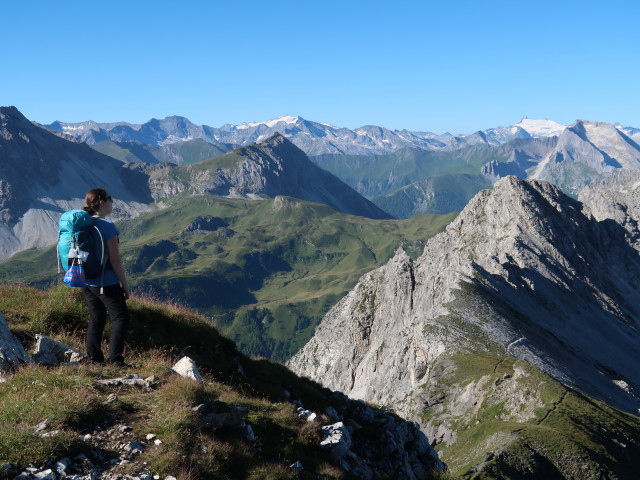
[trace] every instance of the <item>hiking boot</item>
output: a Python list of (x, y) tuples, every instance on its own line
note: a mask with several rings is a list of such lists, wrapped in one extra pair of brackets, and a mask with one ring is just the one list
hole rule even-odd
[(123, 361), (118, 361), (114, 362), (109, 362), (109, 364), (117, 367), (127, 369), (131, 369), (135, 368), (135, 365), (127, 363)]
[(105, 362), (95, 360), (88, 356), (83, 356), (78, 362), (79, 365), (101, 365)]

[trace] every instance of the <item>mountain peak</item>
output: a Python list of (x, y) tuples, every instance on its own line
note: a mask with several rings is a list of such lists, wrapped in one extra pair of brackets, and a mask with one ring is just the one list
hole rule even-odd
[(5, 129), (9, 125), (18, 126), (16, 125), (28, 126), (26, 125), (32, 126), (36, 125), (30, 121), (14, 106), (2, 106), (0, 109), (0, 128)]
[[(612, 381), (621, 379), (640, 390), (640, 374), (626, 359), (640, 354), (640, 295), (633, 286), (640, 280), (640, 256), (626, 241), (624, 228), (612, 222), (597, 222), (578, 203), (548, 182), (524, 180), (511, 176), (499, 180), (492, 190), (482, 190), (444, 231), (429, 240), (421, 257), (415, 263), (396, 260), (365, 276), (353, 290), (325, 316), (314, 337), (292, 361), (297, 371), (323, 382), (328, 388), (339, 389), (358, 398), (391, 405), (410, 417), (416, 413), (409, 410), (416, 403), (400, 401), (406, 395), (420, 395), (414, 389), (423, 381), (429, 365), (444, 352), (498, 349), (530, 363), (561, 382), (631, 412), (640, 407), (640, 398), (619, 389)], [(314, 348), (317, 344), (332, 345), (331, 352), (323, 350), (328, 357), (313, 364)], [(344, 329), (358, 331), (367, 326), (365, 344), (351, 341), (365, 333), (345, 333)], [(376, 364), (377, 352), (384, 342), (385, 362)], [(413, 353), (407, 353), (406, 337), (412, 338)], [(344, 357), (349, 359), (349, 368), (345, 371)]]

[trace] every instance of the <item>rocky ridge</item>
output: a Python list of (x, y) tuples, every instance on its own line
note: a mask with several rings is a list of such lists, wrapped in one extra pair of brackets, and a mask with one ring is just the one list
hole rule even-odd
[[(424, 412), (448, 399), (447, 408), (469, 409), (480, 408), (483, 385), (460, 383), (455, 391), (442, 385), (456, 364), (449, 359), (456, 355), (495, 355), (504, 359), (516, 357), (564, 384), (623, 410), (636, 413), (640, 407), (640, 378), (631, 359), (640, 354), (640, 299), (636, 286), (640, 280), (640, 257), (627, 241), (628, 234), (620, 224), (608, 219), (599, 221), (580, 203), (571, 199), (550, 183), (506, 177), (475, 197), (445, 231), (429, 240), (422, 256), (415, 263), (400, 250), (388, 264), (363, 276), (357, 286), (326, 315), (310, 342), (288, 363), (293, 370), (356, 398), (389, 406), (407, 418), (416, 419), (434, 439), (455, 444), (456, 431), (439, 418), (430, 423)], [(514, 386), (503, 398), (513, 397), (518, 388)], [(513, 370), (508, 373), (512, 386), (515, 378)], [(536, 406), (533, 396), (525, 404)]]

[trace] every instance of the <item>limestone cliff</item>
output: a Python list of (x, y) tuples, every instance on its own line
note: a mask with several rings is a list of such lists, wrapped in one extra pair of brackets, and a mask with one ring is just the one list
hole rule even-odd
[(597, 220), (611, 219), (623, 226), (626, 230), (629, 243), (640, 251), (640, 170), (625, 170), (617, 172), (601, 181), (585, 188), (578, 194), (578, 199), (589, 207), (590, 211)]
[[(311, 341), (289, 362), (293, 370), (353, 397), (389, 406), (408, 418), (419, 420), (430, 439), (454, 445), (458, 433), (451, 418), (478, 410), (488, 397), (503, 409), (508, 401), (514, 406), (504, 418), (513, 421), (533, 421), (536, 409), (545, 404), (543, 391), (530, 384), (539, 370), (565, 385), (629, 412), (637, 412), (640, 405), (640, 373), (633, 359), (640, 358), (640, 298), (640, 257), (627, 241), (628, 231), (612, 220), (597, 221), (581, 203), (566, 196), (558, 188), (546, 182), (507, 177), (496, 182), (494, 189), (480, 192), (446, 230), (429, 241), (422, 256), (414, 262), (400, 250), (388, 264), (363, 276), (357, 286), (326, 315)], [(491, 366), (481, 375), (460, 376), (469, 360)], [(493, 379), (502, 364), (511, 365), (504, 375)], [(446, 421), (438, 404), (446, 403)], [(488, 356), (494, 361), (476, 360)], [(466, 360), (455, 360), (461, 354)]]

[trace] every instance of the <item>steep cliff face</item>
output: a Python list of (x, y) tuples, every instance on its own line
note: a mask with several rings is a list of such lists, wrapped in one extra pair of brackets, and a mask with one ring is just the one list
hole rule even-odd
[(628, 170), (617, 172), (603, 180), (585, 188), (578, 194), (578, 199), (589, 207), (590, 211), (596, 219), (602, 221), (608, 219), (613, 220), (625, 228), (628, 241), (635, 249), (640, 250), (640, 170)]
[[(388, 405), (407, 417), (418, 419), (433, 440), (455, 443), (457, 431), (436, 414), (438, 404), (448, 397), (447, 414), (450, 421), (454, 411), (472, 411), (482, 405), (484, 396), (526, 399), (521, 415), (540, 406), (535, 395), (544, 395), (535, 388), (523, 389), (520, 379), (531, 377), (531, 367), (510, 368), (501, 394), (494, 391), (505, 378), (492, 378), (501, 363), (513, 364), (514, 356), (565, 385), (630, 412), (639, 411), (640, 373), (631, 359), (640, 356), (640, 295), (637, 290), (640, 279), (640, 257), (625, 239), (626, 232), (618, 223), (608, 220), (599, 222), (580, 204), (549, 183), (507, 177), (496, 182), (494, 189), (480, 192), (446, 230), (429, 241), (422, 256), (415, 263), (400, 251), (388, 264), (364, 276), (355, 288), (326, 315), (311, 341), (289, 362), (295, 371), (354, 397)], [(497, 358), (485, 374), (451, 383), (453, 372), (460, 372), (469, 358), (488, 355)], [(463, 355), (467, 360), (455, 361), (456, 355)]]
[(561, 188), (567, 193), (575, 195), (586, 186), (610, 175), (619, 170), (640, 170), (640, 146), (622, 131), (609, 123), (578, 120), (561, 134), (555, 147), (540, 163), (530, 170), (530, 178), (550, 181)]

